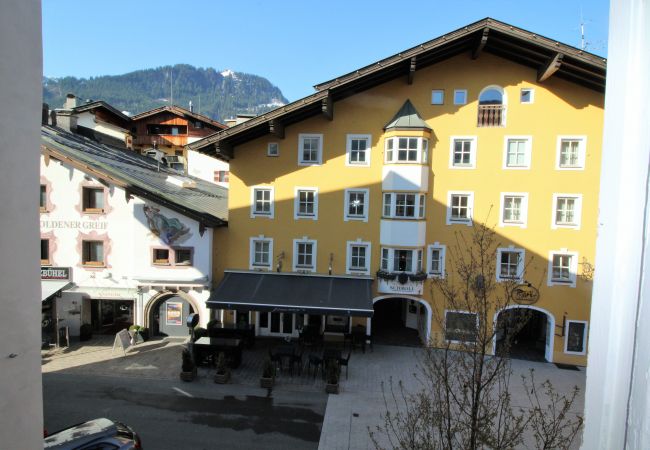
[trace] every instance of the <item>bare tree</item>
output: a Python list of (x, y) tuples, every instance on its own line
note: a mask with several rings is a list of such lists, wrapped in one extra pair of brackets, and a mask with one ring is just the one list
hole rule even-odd
[[(376, 449), (383, 449), (381, 441), (388, 441), (388, 448), (440, 450), (512, 449), (524, 446), (524, 438), (532, 433), (538, 449), (567, 449), (581, 427), (582, 419), (571, 416), (569, 411), (577, 395), (577, 388), (567, 397), (557, 394), (549, 382), (544, 382), (541, 394), (532, 376), (525, 385), (531, 404), (530, 408), (514, 407), (511, 402), (510, 380), (512, 372), (509, 355), (512, 339), (531, 317), (525, 312), (497, 326), (493, 325), (493, 315), (511, 305), (511, 291), (517, 284), (521, 274), (513, 273), (512, 279), (497, 281), (496, 266), (498, 244), (494, 229), (475, 223), (469, 236), (457, 232), (455, 245), (448, 250), (451, 269), (444, 278), (433, 279), (430, 286), (435, 307), (434, 318), (442, 332), (435, 336), (424, 352), (415, 375), (418, 388), (415, 392), (408, 392), (401, 381), (383, 386), (385, 407), (382, 425), (368, 431)], [(492, 355), (493, 344), (499, 341), (496, 355)], [(521, 268), (530, 265), (529, 261), (515, 266)]]

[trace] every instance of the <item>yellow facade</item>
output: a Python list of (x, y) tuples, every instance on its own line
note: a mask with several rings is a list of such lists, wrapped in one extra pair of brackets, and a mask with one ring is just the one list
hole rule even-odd
[[(293, 240), (306, 237), (317, 241), (316, 273), (327, 274), (331, 262), (332, 274), (346, 275), (347, 241), (371, 242), (370, 271), (372, 277), (380, 267), (381, 252), (382, 190), (386, 138), (390, 135), (429, 136), (428, 162), (424, 165), (427, 175), (425, 214), (426, 234), (423, 258), (427, 257), (426, 246), (435, 243), (453, 246), (455, 231), (468, 232), (465, 224), (447, 224), (448, 192), (453, 191), (473, 191), (473, 219), (494, 227), (502, 246), (525, 249), (526, 271), (523, 278), (539, 288), (541, 298), (533, 305), (551, 315), (554, 322), (552, 361), (586, 365), (586, 355), (565, 353), (566, 320), (588, 321), (592, 283), (589, 279), (590, 264), (594, 261), (603, 115), (603, 94), (553, 76), (538, 84), (536, 70), (484, 52), (477, 60), (463, 54), (417, 71), (411, 84), (401, 77), (335, 102), (333, 121), (318, 115), (286, 127), (283, 140), (267, 135), (237, 146), (236, 156), (230, 163), (229, 228), (217, 230), (215, 254), (215, 281), (221, 280), (224, 269), (248, 270), (250, 266), (250, 238), (262, 235), (273, 240), (273, 268), (283, 251), (282, 271), (292, 271)], [(505, 127), (477, 127), (478, 96), (481, 91), (492, 84), (503, 88), (506, 114)], [(581, 194), (582, 204), (579, 229), (557, 229), (552, 226), (554, 214), (553, 193)], [(575, 252), (572, 262), (578, 268), (575, 286), (547, 286), (550, 251)], [(584, 168), (577, 170), (557, 170), (558, 136), (580, 136), (586, 144)], [(502, 192), (527, 193), (528, 207), (526, 226), (499, 226)], [(383, 129), (408, 98), (432, 132), (387, 131)], [(530, 167), (522, 170), (504, 169), (505, 138), (525, 135), (531, 144)], [(451, 136), (472, 136), (476, 142), (475, 168), (450, 168)], [(346, 165), (346, 139), (349, 134), (371, 135), (370, 163), (366, 168)], [(345, 188), (369, 189), (367, 221), (344, 221)], [(295, 187), (316, 187), (318, 191), (318, 220), (294, 219)], [(305, 166), (298, 165), (299, 134), (322, 134), (322, 165)], [(274, 218), (251, 217), (252, 186), (272, 186), (274, 196)], [(520, 102), (521, 88), (534, 88), (534, 101), (529, 104)], [(467, 104), (454, 105), (454, 90), (467, 90)], [(444, 90), (444, 105), (432, 105), (432, 90)], [(428, 279), (421, 296), (410, 296), (432, 304)], [(268, 143), (279, 143), (279, 157), (267, 156)], [(377, 291), (378, 283), (374, 281), (375, 297), (391, 296)], [(441, 331), (433, 319), (431, 334)]]

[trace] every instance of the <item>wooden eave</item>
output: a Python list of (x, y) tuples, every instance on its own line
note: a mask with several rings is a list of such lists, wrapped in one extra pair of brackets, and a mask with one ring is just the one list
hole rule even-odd
[(168, 200), (152, 192), (124, 181), (98, 169), (61, 153), (55, 149), (41, 143), (41, 151), (46, 157), (56, 159), (97, 178), (108, 184), (113, 184), (123, 189), (129, 193), (140, 197), (148, 199), (195, 220), (204, 226), (211, 227), (216, 227), (227, 226), (227, 221), (215, 217), (205, 213), (198, 212)]
[(417, 70), (433, 65), (457, 55), (467, 52), (472, 58), (479, 58), (484, 51), (540, 71), (548, 66), (550, 61), (560, 55), (556, 60), (561, 62), (546, 73), (546, 77), (557, 77), (583, 86), (601, 93), (605, 91), (606, 59), (550, 39), (490, 18), (487, 18), (329, 81), (316, 85), (316, 93), (227, 129), (221, 131), (188, 145), (188, 148), (226, 159), (234, 158), (234, 147), (269, 133), (271, 120), (283, 127), (322, 113), (321, 102), (328, 97), (335, 102), (392, 80), (403, 77), (405, 83), (410, 83), (417, 74)]

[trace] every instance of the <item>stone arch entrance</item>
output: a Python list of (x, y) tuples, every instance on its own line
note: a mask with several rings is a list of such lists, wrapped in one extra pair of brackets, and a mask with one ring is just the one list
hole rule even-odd
[(152, 336), (171, 336), (184, 337), (188, 335), (189, 331), (186, 325), (187, 316), (192, 313), (200, 313), (200, 310), (195, 300), (189, 295), (181, 291), (177, 292), (163, 292), (151, 298), (147, 304), (144, 312), (145, 320), (145, 326), (148, 327)]
[(368, 332), (372, 333), (374, 342), (398, 345), (415, 345), (428, 344), (430, 337), (432, 313), (431, 306), (421, 298), (407, 295), (388, 295), (373, 298), (374, 316), (369, 322)]
[(496, 355), (504, 350), (506, 338), (510, 340), (510, 349), (509, 354), (511, 358), (553, 362), (553, 357), (555, 322), (554, 316), (543, 308), (527, 305), (511, 305), (497, 312), (494, 317), (494, 326), (498, 329), (493, 341), (493, 351)]

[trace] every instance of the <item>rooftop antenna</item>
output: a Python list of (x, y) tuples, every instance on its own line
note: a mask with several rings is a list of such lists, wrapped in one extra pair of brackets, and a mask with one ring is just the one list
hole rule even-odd
[(585, 30), (583, 14), (582, 7), (580, 9), (580, 22), (581, 42), (581, 50), (586, 50), (585, 33), (584, 29)]

